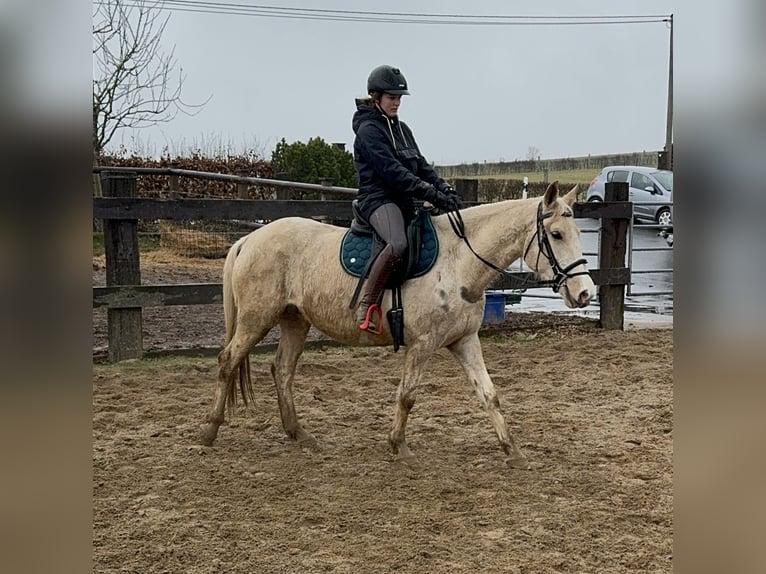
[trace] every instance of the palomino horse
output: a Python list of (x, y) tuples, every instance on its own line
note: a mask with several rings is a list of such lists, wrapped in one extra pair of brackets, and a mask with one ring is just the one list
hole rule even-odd
[[(408, 280), (402, 287), (405, 333), (404, 371), (397, 392), (394, 419), (388, 442), (395, 456), (406, 461), (414, 458), (405, 441), (405, 427), (426, 363), (436, 350), (446, 347), (459, 362), (490, 419), (510, 467), (528, 468), (527, 460), (511, 437), (495, 390), (484, 363), (479, 337), (487, 288), (501, 271), (521, 257), (544, 280), (549, 280), (569, 308), (586, 307), (596, 291), (581, 255), (580, 236), (571, 207), (575, 201), (577, 187), (561, 198), (555, 181), (541, 198), (504, 201), (470, 207), (461, 211), (466, 241), (455, 233), (446, 214), (432, 218), (441, 251), (432, 269), (423, 276)], [(218, 357), (219, 371), (214, 403), (203, 430), (202, 443), (211, 446), (224, 419), (226, 401), (233, 407), (237, 396), (235, 378), (239, 375), (239, 387), (245, 403), (252, 394), (249, 358), (250, 350), (277, 324), (280, 328), (280, 340), (271, 371), (276, 386), (283, 429), (294, 440), (313, 443), (313, 437), (300, 425), (295, 410), (292, 385), (298, 359), (302, 353), (310, 325), (341, 343), (356, 346), (390, 346), (393, 340), (387, 323), (379, 335), (361, 331), (348, 304), (358, 280), (343, 271), (338, 255), (345, 229), (303, 218), (288, 218), (274, 221), (237, 241), (230, 249), (223, 267), (223, 293), (227, 342)], [(387, 291), (381, 306), (384, 314), (391, 305), (391, 292)]]

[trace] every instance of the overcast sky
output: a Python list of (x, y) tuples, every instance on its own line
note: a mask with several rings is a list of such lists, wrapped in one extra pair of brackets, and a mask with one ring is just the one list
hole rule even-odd
[[(119, 135), (114, 142), (155, 155), (168, 145), (172, 155), (194, 146), (204, 151), (230, 145), (235, 153), (253, 147), (269, 158), (275, 143), (284, 137), (289, 143), (316, 137), (353, 146), (352, 118), (355, 97), (365, 95), (367, 74), (378, 64), (398, 66), (408, 80), (411, 95), (404, 98), (399, 116), (410, 125), (426, 158), (438, 164), (525, 159), (533, 146), (546, 158), (662, 149), (665, 139), (668, 79), (669, 26), (664, 23), (558, 26), (439, 25), (332, 21), (173, 11), (163, 38), (166, 51), (175, 46), (175, 57), (186, 75), (183, 99), (191, 104), (211, 100), (193, 118), (180, 114), (172, 122)], [(440, 14), (565, 16), (675, 15), (675, 109), (698, 90), (701, 73), (721, 60), (720, 37), (712, 49), (708, 34), (729, 28), (722, 25), (729, 13), (725, 7), (693, 0), (595, 1), (552, 0), (544, 2), (392, 0), (382, 3), (335, 0), (270, 0), (267, 5), (300, 8)], [(256, 0), (229, 0), (254, 6)]]

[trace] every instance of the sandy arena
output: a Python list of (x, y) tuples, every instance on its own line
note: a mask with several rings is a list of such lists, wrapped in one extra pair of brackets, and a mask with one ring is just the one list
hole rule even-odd
[[(282, 431), (269, 369), (271, 354), (256, 355), (252, 363), (256, 402), (228, 417), (213, 448), (199, 446), (199, 429), (212, 403), (217, 366), (213, 358), (165, 358), (93, 367), (94, 572), (105, 573), (515, 573), (668, 573), (672, 571), (673, 330), (600, 331), (590, 322), (543, 314), (510, 314), (509, 324), (519, 329), (487, 330), (483, 337), (484, 355), (512, 433), (534, 467), (529, 472), (508, 469), (488, 419), (454, 359), (441, 350), (429, 364), (408, 424), (408, 443), (420, 461), (416, 467), (393, 461), (387, 442), (403, 356), (388, 349), (317, 348), (303, 354), (295, 381), (297, 414), (318, 442), (318, 449), (304, 449), (289, 441)], [(222, 316), (217, 306), (205, 306), (206, 313), (191, 313), (182, 308), (154, 310), (145, 317), (145, 348), (163, 351), (190, 345), (215, 346), (222, 342)], [(176, 261), (159, 254), (142, 261), (143, 283), (218, 282), (222, 261)], [(104, 351), (105, 313), (94, 310), (94, 355)], [(103, 261), (94, 260), (94, 285), (103, 284)]]

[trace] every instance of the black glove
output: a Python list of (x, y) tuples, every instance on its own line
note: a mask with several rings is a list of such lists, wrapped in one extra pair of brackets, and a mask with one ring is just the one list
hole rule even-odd
[(440, 191), (451, 197), (456, 204), (455, 210), (463, 208), (463, 204), (462, 200), (459, 195), (455, 192), (454, 188), (445, 182), (443, 182), (439, 187)]
[(455, 199), (456, 196), (450, 195), (438, 190), (432, 186), (428, 186), (430, 187), (423, 195), (423, 199), (429, 202), (440, 211), (445, 212), (455, 211), (460, 208), (460, 204)]
[(458, 210), (463, 208), (463, 204), (462, 200), (459, 195), (455, 194), (457, 193), (451, 192), (453, 193), (449, 193), (449, 195), (455, 206), (454, 210)]

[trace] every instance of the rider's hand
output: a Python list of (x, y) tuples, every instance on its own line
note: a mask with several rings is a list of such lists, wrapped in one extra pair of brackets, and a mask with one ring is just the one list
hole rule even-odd
[(462, 200), (459, 195), (453, 192), (449, 194), (452, 200), (455, 205), (455, 210), (458, 210), (463, 208), (463, 204)]
[(430, 203), (440, 211), (444, 212), (455, 211), (463, 207), (459, 197), (455, 194), (446, 193), (429, 184), (424, 184), (422, 187), (422, 198)]
[(457, 195), (448, 194), (441, 191), (436, 191), (436, 197), (429, 201), (438, 209), (443, 212), (450, 212), (458, 210), (460, 208), (460, 204), (456, 200)]
[(463, 208), (463, 204), (462, 200), (453, 187), (445, 182), (437, 188), (442, 192), (451, 197), (455, 206), (453, 210), (461, 209)]

